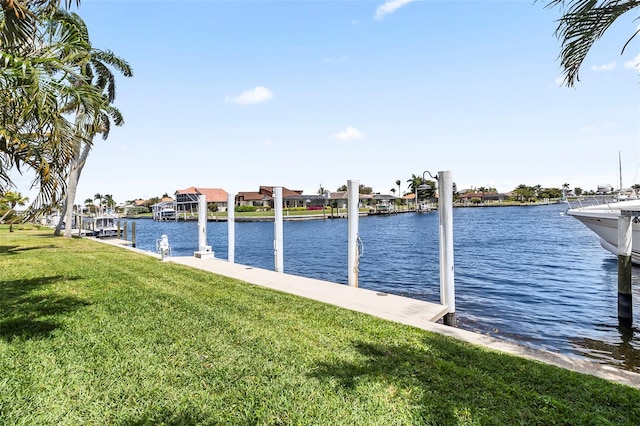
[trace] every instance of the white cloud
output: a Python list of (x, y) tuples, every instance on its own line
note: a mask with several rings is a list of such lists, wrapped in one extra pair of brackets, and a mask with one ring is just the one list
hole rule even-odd
[(625, 68), (636, 69), (639, 73), (640, 71), (640, 54), (639, 54), (629, 61), (624, 62), (624, 66)]
[(336, 139), (343, 141), (356, 140), (364, 138), (365, 135), (360, 131), (353, 127), (349, 126), (342, 132), (338, 133), (333, 136)]
[(616, 68), (616, 63), (615, 61), (607, 64), (597, 65), (592, 65), (591, 68), (592, 70), (597, 72), (604, 71), (610, 71)]
[(237, 103), (235, 104), (243, 105), (256, 104), (268, 101), (273, 98), (273, 92), (267, 88), (262, 86), (260, 86), (253, 89), (247, 90), (241, 94), (235, 97), (229, 96), (226, 98), (226, 102)]
[(382, 20), (385, 15), (393, 13), (399, 8), (415, 0), (389, 0), (377, 8), (376, 13), (373, 19)]

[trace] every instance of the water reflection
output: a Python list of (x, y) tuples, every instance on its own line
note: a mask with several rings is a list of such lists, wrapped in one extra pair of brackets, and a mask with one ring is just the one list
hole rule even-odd
[(637, 342), (634, 342), (634, 335), (638, 332), (638, 328), (620, 325), (616, 327), (612, 327), (606, 324), (600, 324), (599, 328), (607, 328), (614, 329), (618, 332), (619, 342), (609, 342), (588, 338), (576, 339), (572, 341), (583, 356), (602, 363), (611, 364), (629, 370), (636, 371), (640, 371), (640, 347)]

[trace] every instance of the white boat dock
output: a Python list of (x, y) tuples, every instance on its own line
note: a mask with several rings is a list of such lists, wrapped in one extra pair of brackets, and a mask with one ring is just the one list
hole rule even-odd
[(433, 323), (443, 317), (447, 312), (447, 307), (442, 305), (340, 284), (289, 274), (283, 273), (232, 263), (214, 258), (202, 259), (186, 256), (184, 257), (169, 257), (170, 261), (240, 280), (253, 284), (292, 294), (379, 317), (385, 319), (409, 325), (419, 326), (426, 322)]

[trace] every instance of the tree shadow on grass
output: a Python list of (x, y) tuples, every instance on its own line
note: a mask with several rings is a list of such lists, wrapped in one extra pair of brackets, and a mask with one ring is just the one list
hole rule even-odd
[(50, 276), (31, 279), (15, 280), (7, 282), (0, 282), (0, 338), (10, 342), (16, 339), (35, 339), (48, 337), (52, 332), (60, 327), (59, 316), (74, 311), (90, 303), (78, 298), (58, 295), (54, 293), (35, 293), (39, 289), (58, 282), (79, 279), (60, 276)]
[(53, 245), (39, 246), (23, 247), (15, 245), (7, 246), (0, 246), (0, 255), (13, 255), (17, 254), (21, 252), (34, 250), (55, 248), (58, 246)]
[[(580, 423), (593, 420), (607, 424), (640, 424), (632, 422), (640, 421), (640, 395), (635, 389), (625, 389), (599, 379), (579, 375), (560, 369), (502, 354), (488, 351), (440, 336), (428, 337), (425, 347), (419, 348), (406, 344), (381, 344), (359, 341), (353, 343), (357, 356), (349, 358), (337, 357), (331, 362), (320, 362), (310, 375), (333, 385), (336, 392), (357, 393), (362, 389), (384, 385), (397, 398), (412, 407), (412, 413), (419, 424), (509, 424), (515, 421), (524, 424), (551, 424), (560, 421)], [(620, 404), (613, 407), (609, 398), (612, 393), (622, 396)], [(574, 390), (579, 388), (581, 393), (577, 398)]]

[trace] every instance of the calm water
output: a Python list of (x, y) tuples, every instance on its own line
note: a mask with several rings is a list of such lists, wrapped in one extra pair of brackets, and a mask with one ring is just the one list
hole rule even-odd
[[(640, 331), (637, 327), (631, 330), (619, 328), (617, 316), (617, 259), (600, 247), (597, 237), (577, 220), (563, 214), (567, 207), (559, 204), (550, 206), (454, 209), (454, 236), (456, 312), (460, 327), (534, 347), (591, 359), (640, 372)], [(366, 288), (439, 303), (438, 234), (438, 214), (427, 214), (360, 217), (359, 232), (364, 248), (360, 261), (359, 286)], [(340, 220), (284, 222), (284, 272), (347, 284), (347, 220)], [(274, 226), (272, 222), (236, 223), (235, 262), (267, 269), (274, 269), (273, 248)], [(198, 244), (197, 222), (155, 222), (151, 220), (137, 220), (137, 248), (155, 251), (156, 240), (163, 234), (168, 235), (174, 255), (192, 255)], [(227, 259), (227, 223), (208, 222), (208, 241), (218, 258)], [(640, 311), (639, 268), (633, 268), (635, 325)]]

